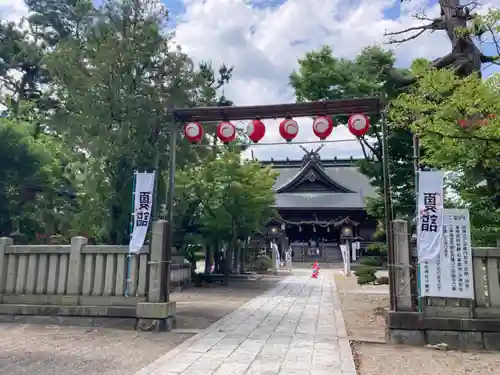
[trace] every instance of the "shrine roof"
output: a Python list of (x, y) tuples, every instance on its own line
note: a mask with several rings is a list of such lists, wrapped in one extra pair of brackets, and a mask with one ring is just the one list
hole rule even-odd
[(365, 205), (363, 197), (359, 194), (353, 193), (304, 192), (299, 193), (277, 193), (275, 207), (282, 209), (311, 209), (315, 208), (320, 209), (343, 209), (347, 210), (352, 209), (364, 209)]
[[(365, 209), (365, 197), (377, 197), (376, 189), (370, 184), (369, 178), (361, 173), (357, 165), (357, 160), (351, 159), (342, 159), (321, 160), (317, 154), (309, 153), (301, 160), (280, 160), (260, 161), (264, 165), (271, 165), (279, 174), (273, 187), (276, 194), (276, 208), (281, 209)], [(298, 187), (305, 182), (310, 184), (316, 181), (322, 182), (322, 191), (309, 190), (303, 185), (299, 190)]]

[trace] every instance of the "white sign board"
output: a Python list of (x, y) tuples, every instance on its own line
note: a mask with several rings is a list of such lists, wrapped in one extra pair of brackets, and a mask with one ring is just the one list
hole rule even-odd
[(133, 229), (130, 241), (129, 248), (129, 253), (138, 253), (144, 243), (150, 222), (153, 202), (153, 194), (155, 178), (155, 172), (150, 173), (137, 173), (135, 183), (134, 198)]
[(350, 254), (348, 244), (341, 244), (340, 247), (341, 252), (343, 260), (344, 268), (344, 274), (350, 276), (351, 274), (351, 269)]
[(474, 292), (472, 258), (470, 229), (469, 212), (467, 209), (444, 209), (443, 216), (443, 231), (442, 246), (440, 246), (440, 251), (436, 259), (420, 262), (420, 274), (421, 296), (444, 297), (474, 299)]
[(419, 174), (418, 199), (418, 217), (417, 244), (418, 258), (420, 262), (436, 259), (440, 251), (443, 233), (442, 229), (443, 221), (443, 198), (444, 176), (443, 172), (439, 171), (421, 171)]
[(360, 243), (358, 242), (354, 242), (351, 244), (352, 252), (352, 257), (353, 261), (356, 261), (357, 259), (357, 254), (360, 247)]
[(281, 264), (280, 254), (278, 246), (275, 242), (272, 242), (271, 245), (271, 249), (275, 255), (275, 268), (278, 269), (280, 268)]

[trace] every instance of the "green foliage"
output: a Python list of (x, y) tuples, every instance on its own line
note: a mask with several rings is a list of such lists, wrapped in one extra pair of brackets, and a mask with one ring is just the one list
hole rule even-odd
[[(84, 234), (98, 241), (122, 244), (128, 242), (133, 171), (157, 168), (165, 170), (168, 162), (169, 140), (172, 126), (167, 108), (199, 105), (232, 104), (227, 98), (216, 98), (216, 90), (229, 81), (233, 69), (223, 65), (216, 74), (209, 61), (196, 66), (189, 57), (171, 44), (171, 34), (166, 32), (167, 10), (156, 1), (106, 0), (96, 7), (91, 0), (38, 1), (26, 0), (30, 12), (27, 27), (0, 21), (0, 81), (5, 90), (2, 100), (10, 120), (2, 120), (2, 141), (9, 139), (8, 155), (2, 159), (6, 166), (0, 174), (0, 183), (6, 186), (0, 204), (0, 231), (7, 233), (16, 227), (33, 238), (36, 231), (49, 236), (57, 232), (67, 239), (76, 234)], [(207, 150), (193, 148), (182, 141), (177, 148), (177, 163), (181, 168), (207, 156)], [(178, 199), (178, 210), (185, 217), (198, 210), (197, 204), (186, 206)], [(158, 195), (161, 202), (165, 196), (165, 185), (160, 178)], [(29, 199), (24, 199), (26, 187), (29, 191)], [(10, 131), (17, 127), (25, 133)]]
[[(494, 75), (485, 80), (473, 75), (466, 78), (458, 77), (448, 70), (426, 70), (413, 89), (409, 92), (401, 95), (391, 103), (390, 114), (393, 122), (400, 124), (407, 124), (413, 119), (409, 130), (418, 134), (424, 153), (423, 163), (429, 167), (438, 168), (450, 172), (447, 179), (459, 196), (454, 202), (455, 206), (469, 207), (473, 229), (473, 239), (476, 244), (495, 245), (500, 232), (500, 166), (498, 158), (500, 151), (500, 120), (497, 115), (500, 111), (498, 76)], [(464, 127), (457, 122), (468, 119)]]
[(379, 258), (371, 257), (364, 257), (360, 259), (360, 264), (364, 266), (376, 267), (380, 267), (382, 264), (381, 260)]
[(25, 121), (5, 119), (0, 119), (0, 137), (2, 144), (0, 151), (0, 156), (2, 163), (0, 170), (0, 233), (6, 235), (15, 230), (24, 229), (24, 233), (30, 239), (34, 239), (36, 233), (51, 234), (67, 233), (72, 225), (72, 217), (77, 209), (76, 196), (72, 188), (78, 177), (78, 153), (71, 152), (59, 138), (52, 135), (44, 134), (35, 135), (35, 127)]
[(376, 243), (372, 243), (368, 245), (367, 249), (367, 253), (372, 256), (386, 257), (387, 255), (387, 244), (383, 242), (380, 242)]
[(357, 277), (357, 283), (360, 285), (368, 284), (370, 283), (374, 283), (377, 279), (375, 275), (376, 271), (374, 267), (366, 265), (365, 265), (358, 267), (355, 272), (355, 274)]
[[(395, 57), (392, 52), (384, 50), (377, 46), (365, 48), (355, 59), (351, 60), (335, 57), (330, 47), (325, 46), (320, 50), (308, 53), (298, 61), (299, 69), (291, 74), (290, 79), (298, 102), (329, 99), (342, 99), (367, 96), (380, 96), (384, 98), (391, 99), (397, 96), (395, 75), (402, 76), (409, 75), (408, 71), (398, 69), (394, 67)], [(389, 124), (389, 150), (394, 209), (396, 216), (407, 218), (412, 216), (415, 210), (414, 197), (414, 174), (412, 154), (412, 135), (407, 130), (395, 127)], [(367, 137), (361, 137), (359, 141), (366, 159), (360, 162), (360, 171), (370, 178), (380, 196), (373, 199), (368, 199), (367, 206), (368, 213), (382, 222), (385, 215), (383, 198), (383, 190), (381, 132), (381, 125), (378, 117), (372, 117), (370, 130)], [(346, 124), (346, 118), (337, 118), (337, 123)]]
[(238, 240), (244, 240), (258, 231), (275, 213), (272, 207), (275, 198), (272, 189), (277, 173), (270, 168), (262, 168), (259, 163), (251, 161), (242, 161), (239, 153), (233, 150), (223, 148), (218, 150), (215, 157), (187, 165), (176, 172), (175, 219), (175, 235), (174, 242), (177, 248), (184, 248), (194, 241), (203, 242), (215, 248), (219, 245), (229, 244), (229, 251), (235, 251)]
[(252, 264), (252, 268), (256, 271), (260, 272), (264, 272), (271, 268), (272, 268), (272, 260), (267, 256), (258, 256)]

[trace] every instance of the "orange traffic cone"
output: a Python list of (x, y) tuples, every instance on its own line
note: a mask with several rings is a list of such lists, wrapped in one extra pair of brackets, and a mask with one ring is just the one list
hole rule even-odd
[(315, 261), (312, 268), (312, 278), (318, 278), (319, 274), (319, 265), (317, 261)]

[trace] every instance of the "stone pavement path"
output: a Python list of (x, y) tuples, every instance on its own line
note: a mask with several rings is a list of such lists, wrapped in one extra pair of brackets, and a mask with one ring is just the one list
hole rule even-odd
[(266, 375), (357, 375), (346, 332), (340, 304), (331, 271), (322, 271), (319, 279), (312, 279), (309, 274), (296, 275), (287, 277), (273, 289), (253, 299), (206, 330), (188, 340), (150, 365), (139, 371), (134, 375), (238, 375), (243, 374)]

